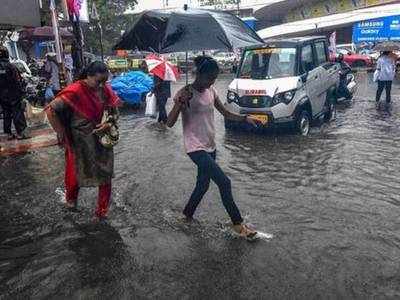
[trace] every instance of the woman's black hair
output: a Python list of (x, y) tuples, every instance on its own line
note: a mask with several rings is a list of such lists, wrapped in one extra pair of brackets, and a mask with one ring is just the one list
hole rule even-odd
[(217, 62), (211, 57), (207, 56), (197, 56), (194, 60), (195, 68), (196, 66), (197, 73), (202, 75), (205, 74), (212, 74), (219, 73), (220, 69)]
[(384, 51), (383, 50), (382, 55), (388, 55), (392, 52), (388, 51)]
[(109, 70), (106, 64), (100, 61), (94, 61), (84, 68), (79, 77), (79, 80), (87, 79), (89, 76), (93, 76), (97, 74), (104, 74), (109, 72)]

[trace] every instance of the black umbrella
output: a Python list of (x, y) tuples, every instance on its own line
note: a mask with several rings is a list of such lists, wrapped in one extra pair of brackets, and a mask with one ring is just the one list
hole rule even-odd
[(224, 50), (231, 51), (236, 48), (240, 48), (263, 43), (263, 40), (239, 18), (231, 13), (211, 10), (193, 9), (179, 9), (181, 10), (167, 11), (154, 10), (144, 12), (140, 14), (134, 24), (132, 29), (124, 34), (121, 40), (114, 48), (128, 50), (128, 49), (161, 53), (196, 51), (209, 50)]

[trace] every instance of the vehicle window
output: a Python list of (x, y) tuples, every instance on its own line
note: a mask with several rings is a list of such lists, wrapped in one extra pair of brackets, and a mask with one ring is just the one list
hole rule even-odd
[(240, 73), (240, 78), (265, 79), (295, 76), (296, 48), (267, 48), (265, 49), (247, 50), (244, 55)]
[(310, 71), (314, 69), (314, 63), (312, 47), (311, 45), (307, 45), (303, 47), (301, 51), (301, 68), (302, 73), (305, 73)]
[(337, 52), (344, 55), (349, 55), (350, 52), (348, 50), (344, 49), (338, 49)]
[(323, 42), (316, 42), (315, 45), (316, 52), (317, 64), (318, 66), (322, 65), (326, 63), (328, 59), (327, 58), (326, 50), (325, 47), (325, 43)]

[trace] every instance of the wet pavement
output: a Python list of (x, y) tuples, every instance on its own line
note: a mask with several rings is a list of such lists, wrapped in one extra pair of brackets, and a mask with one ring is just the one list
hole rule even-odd
[[(232, 235), (227, 225), (228, 219), (220, 201), (217, 188), (213, 185), (200, 207), (196, 216), (199, 222), (193, 225), (181, 224), (178, 219), (194, 185), (196, 170), (193, 164), (183, 152), (180, 122), (173, 130), (160, 130), (152, 121), (137, 115), (123, 115), (121, 121), (121, 142), (116, 148), (116, 175), (113, 184), (113, 200), (109, 225), (93, 225), (91, 221), (97, 194), (96, 189), (83, 189), (80, 198), (80, 214), (73, 214), (63, 210), (63, 151), (57, 147), (41, 148), (24, 155), (0, 158), (0, 299), (32, 298), (37, 299), (248, 299), (398, 299), (400, 295), (400, 132), (400, 96), (399, 83), (393, 87), (394, 104), (391, 109), (376, 110), (374, 103), (374, 85), (371, 81), (371, 74), (361, 73), (356, 76), (360, 85), (353, 103), (340, 105), (336, 120), (313, 129), (311, 135), (305, 138), (289, 134), (258, 134), (225, 132), (221, 116), (217, 117), (219, 162), (232, 179), (235, 198), (246, 220), (263, 232), (275, 234), (273, 239), (249, 243)], [(224, 99), (229, 78), (220, 79), (216, 87)]]

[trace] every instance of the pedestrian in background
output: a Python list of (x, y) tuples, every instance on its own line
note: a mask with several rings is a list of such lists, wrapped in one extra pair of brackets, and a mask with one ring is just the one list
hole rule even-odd
[(52, 89), (53, 93), (55, 96), (59, 93), (61, 89), (60, 85), (59, 68), (58, 62), (57, 62), (55, 53), (48, 53), (46, 56), (45, 70), (47, 74), (48, 84), (48, 86)]
[(344, 61), (344, 56), (341, 52), (337, 57), (337, 61), (340, 65), (340, 69), (341, 68), (339, 73), (340, 75), (340, 79), (338, 91), (340, 97), (344, 97), (346, 100), (350, 100), (352, 97), (352, 95), (349, 90), (347, 86), (348, 82), (347, 81), (347, 75), (351, 73), (353, 71), (352, 70), (348, 63)]
[(166, 110), (166, 105), (168, 100), (171, 96), (171, 85), (170, 81), (166, 81), (162, 79), (157, 76), (154, 76), (154, 87), (153, 91), (156, 98), (157, 103), (157, 107), (159, 112), (158, 122), (164, 124), (168, 123), (167, 122), (168, 118)]
[(4, 132), (9, 140), (16, 138), (12, 132), (12, 122), (17, 132), (16, 139), (25, 139), (30, 138), (26, 133), (27, 124), (26, 119), (24, 114), (25, 110), (25, 106), (23, 102), (23, 80), (18, 70), (9, 60), (9, 54), (7, 49), (3, 47), (0, 47), (0, 105), (2, 106), (4, 123), (3, 128)]
[(233, 113), (227, 110), (219, 98), (216, 91), (212, 86), (217, 78), (220, 70), (216, 61), (210, 57), (206, 56), (199, 56), (194, 61), (196, 68), (196, 78), (194, 82), (180, 90), (174, 98), (175, 103), (173, 108), (168, 117), (167, 126), (173, 127), (182, 112), (183, 134), (186, 153), (196, 165), (198, 170), (196, 186), (183, 212), (186, 221), (191, 221), (196, 209), (207, 191), (211, 180), (216, 183), (219, 189), (223, 204), (231, 219), (234, 231), (243, 237), (250, 239), (256, 237), (256, 232), (244, 224), (239, 210), (234, 201), (232, 194), (231, 181), (216, 162), (216, 153), (214, 114), (214, 108), (227, 118), (239, 122), (246, 122), (255, 125), (255, 121), (247, 115), (241, 115)]
[(149, 73), (148, 66), (145, 60), (142, 60), (140, 64), (139, 65), (139, 70), (146, 74), (148, 74)]
[[(46, 108), (47, 115), (50, 123), (57, 133), (65, 148), (65, 156), (66, 162), (65, 173), (66, 207), (75, 211), (80, 187), (89, 187), (98, 186), (99, 190), (97, 206), (95, 216), (97, 220), (102, 221), (107, 217), (111, 196), (111, 183), (114, 167), (114, 156), (113, 149), (102, 145), (99, 136), (107, 133), (116, 122), (118, 117), (117, 107), (120, 103), (118, 98), (106, 83), (109, 76), (108, 68), (104, 63), (96, 61), (90, 64), (81, 75), (81, 79), (64, 89)], [(102, 123), (102, 118), (106, 110), (109, 116), (106, 122)]]
[(383, 52), (379, 59), (378, 59), (376, 68), (378, 72), (377, 80), (378, 84), (378, 88), (376, 94), (376, 101), (378, 105), (383, 91), (385, 88), (386, 94), (386, 102), (388, 105), (391, 101), (391, 93), (392, 83), (394, 79), (396, 72), (396, 65), (395, 61), (392, 56), (391, 52), (387, 51)]

